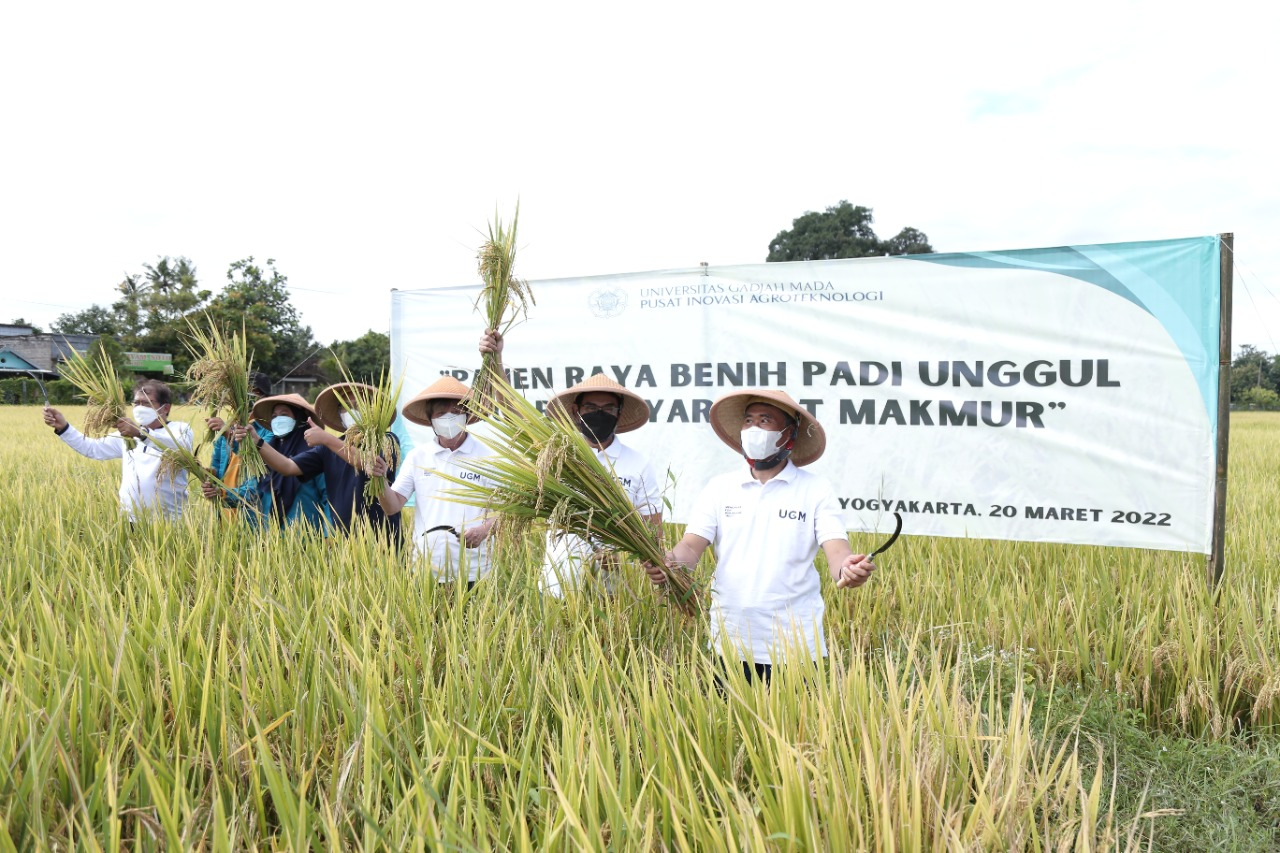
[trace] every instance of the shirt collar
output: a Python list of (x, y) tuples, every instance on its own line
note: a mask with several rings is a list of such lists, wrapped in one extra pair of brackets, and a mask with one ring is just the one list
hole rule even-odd
[(479, 444), (478, 440), (468, 431), (464, 440), (456, 449), (450, 450), (439, 444), (433, 437), (432, 442), (435, 446), (434, 451), (436, 455), (457, 453), (474, 454)]
[(621, 454), (622, 444), (619, 437), (615, 434), (612, 441), (607, 447), (602, 450), (596, 450), (593, 448), (598, 455), (603, 455), (611, 460), (616, 461)]

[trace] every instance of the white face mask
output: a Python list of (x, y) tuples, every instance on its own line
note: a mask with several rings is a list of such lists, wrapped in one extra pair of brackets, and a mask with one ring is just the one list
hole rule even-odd
[(783, 433), (765, 430), (755, 426), (741, 430), (741, 444), (744, 456), (752, 460), (766, 459), (779, 451), (778, 442)]
[(448, 413), (431, 419), (432, 427), (437, 436), (445, 440), (454, 439), (464, 431), (467, 418), (464, 414)]
[(146, 406), (133, 405), (133, 420), (139, 425), (145, 427), (159, 420), (159, 414), (156, 409)]
[(345, 411), (340, 414), (340, 419), (343, 425), (344, 429), (350, 429), (360, 421), (357, 416)]
[(281, 437), (285, 436), (292, 432), (295, 428), (297, 423), (295, 419), (289, 416), (277, 416), (272, 418), (271, 423), (271, 429), (274, 435)]

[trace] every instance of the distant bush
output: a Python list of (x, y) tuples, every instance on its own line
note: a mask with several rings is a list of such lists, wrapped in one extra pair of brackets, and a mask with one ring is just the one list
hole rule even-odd
[[(0, 404), (16, 405), (43, 404), (45, 400), (37, 381), (29, 377), (0, 378)], [(77, 402), (75, 398), (76, 388), (67, 380), (52, 380), (44, 383), (51, 405), (65, 405)]]
[(1268, 388), (1260, 387), (1251, 387), (1240, 393), (1236, 405), (1240, 408), (1244, 408), (1271, 411), (1280, 410), (1280, 394)]

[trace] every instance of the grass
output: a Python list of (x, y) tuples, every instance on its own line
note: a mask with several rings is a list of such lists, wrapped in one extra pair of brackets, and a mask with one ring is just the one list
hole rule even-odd
[(1217, 601), (1205, 591), (1201, 558), (1160, 552), (903, 537), (869, 587), (850, 593), (826, 587), (831, 658), (821, 670), (782, 672), (770, 691), (731, 682), (727, 699), (716, 696), (703, 626), (663, 609), (632, 572), (628, 590), (614, 600), (572, 595), (563, 605), (538, 595), (536, 545), (501, 542), (494, 574), (473, 591), (428, 582), (370, 536), (328, 543), (288, 531), (264, 540), (225, 520), (197, 496), (184, 522), (123, 528), (116, 514), (119, 463), (91, 463), (59, 445), (32, 406), (0, 411), (0, 780), (0, 848), (561, 849), (1274, 849), (1280, 845), (1280, 575), (1273, 542), (1280, 511), (1280, 418), (1252, 413), (1234, 418), (1226, 575)]

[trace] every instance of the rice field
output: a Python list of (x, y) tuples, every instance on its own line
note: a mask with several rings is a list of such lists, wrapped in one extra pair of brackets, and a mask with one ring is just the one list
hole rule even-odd
[(259, 539), (194, 495), (184, 522), (124, 527), (116, 514), (120, 464), (87, 461), (63, 446), (41, 422), (38, 406), (0, 410), (0, 849), (972, 850), (1280, 849), (1280, 579), (1274, 533), (1280, 522), (1280, 415), (1242, 414), (1233, 418), (1226, 575), (1216, 596), (1206, 588), (1203, 558), (1162, 552), (904, 537), (861, 591), (827, 589), (830, 658), (823, 669), (786, 669), (768, 690), (734, 680), (717, 696), (704, 625), (657, 600), (637, 567), (619, 594), (546, 601), (537, 593), (537, 543), (502, 541), (491, 577), (473, 591), (432, 583), (372, 538), (324, 540), (289, 531)]

